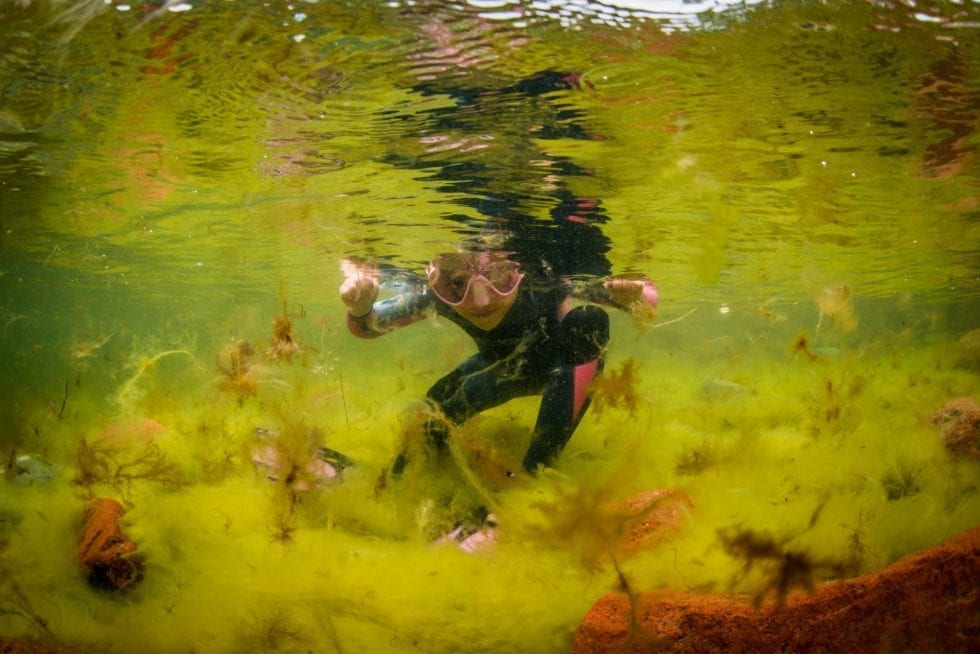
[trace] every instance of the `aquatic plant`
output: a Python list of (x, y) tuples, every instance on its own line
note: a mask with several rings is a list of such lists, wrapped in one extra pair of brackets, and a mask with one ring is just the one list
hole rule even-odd
[[(97, 354), (108, 342), (114, 334), (110, 332), (109, 334), (103, 334), (94, 339), (86, 340), (74, 340), (71, 345), (69, 352), (73, 367), (77, 370), (84, 370), (87, 366), (90, 359), (94, 358)], [(103, 353), (101, 356), (106, 357)]]
[[(495, 510), (497, 502), (494, 495), (488, 487), (484, 478), (473, 466), (470, 461), (469, 452), (465, 449), (461, 441), (452, 437), (449, 441), (449, 451), (456, 466), (463, 479), (465, 479), (471, 489), (480, 497), (483, 504), (491, 510)], [(482, 465), (487, 465), (486, 457)]]
[(237, 399), (238, 405), (242, 406), (246, 398), (256, 396), (260, 385), (259, 370), (251, 361), (255, 351), (252, 345), (247, 341), (240, 339), (236, 339), (222, 348), (216, 358), (216, 366), (221, 375), (216, 381), (219, 389), (232, 395)]
[(679, 475), (686, 476), (695, 476), (713, 466), (718, 465), (720, 457), (716, 449), (707, 440), (697, 445), (688, 447), (681, 452), (674, 466), (674, 472)]
[(153, 481), (173, 486), (180, 486), (185, 482), (178, 466), (171, 462), (153, 441), (145, 442), (140, 448), (134, 443), (116, 442), (103, 438), (90, 440), (82, 435), (75, 451), (77, 474), (72, 480), (73, 484), (86, 488), (90, 496), (94, 493), (93, 488), (99, 485), (106, 485), (118, 491), (125, 490), (136, 480)]
[(141, 393), (138, 388), (138, 384), (142, 377), (153, 372), (157, 367), (160, 361), (168, 357), (179, 355), (189, 357), (196, 365), (196, 359), (191, 351), (184, 349), (173, 349), (160, 352), (151, 356), (140, 357), (136, 360), (134, 373), (120, 388), (116, 396), (117, 404), (123, 407), (131, 407), (140, 399)]
[[(483, 420), (481, 416), (476, 416), (462, 425), (457, 425), (447, 418), (443, 412), (429, 402), (422, 402), (400, 413), (402, 454), (407, 460), (407, 466), (402, 474), (403, 480), (399, 487), (401, 492), (416, 497), (424, 488), (428, 490), (438, 485), (437, 477), (453, 476), (449, 484), (470, 491), (478, 502), (492, 511), (496, 510), (497, 500), (491, 485), (498, 489), (506, 480), (515, 479), (517, 466), (506, 462), (484, 440), (480, 430)], [(378, 493), (387, 486), (387, 476), (383, 475), (377, 482), (375, 488)], [(459, 504), (466, 504), (459, 489), (454, 491)]]
[(846, 558), (839, 560), (816, 557), (804, 549), (791, 547), (791, 541), (814, 526), (823, 507), (822, 503), (813, 513), (808, 526), (799, 533), (779, 539), (769, 534), (746, 528), (730, 527), (718, 530), (718, 536), (726, 553), (743, 562), (741, 573), (736, 576), (735, 582), (754, 569), (760, 572), (764, 578), (761, 586), (753, 595), (753, 604), (759, 607), (767, 596), (774, 594), (776, 606), (782, 606), (790, 593), (795, 589), (813, 592), (817, 580), (827, 578), (840, 578), (855, 575), (858, 567), (856, 559)]
[[(507, 448), (484, 429), (486, 422), (478, 419), (471, 419), (454, 433), (450, 441), (451, 453), (461, 469), (465, 468), (464, 474), (473, 474), (478, 479), (480, 488), (486, 487), (495, 489), (506, 488), (509, 484), (521, 471), (520, 453), (513, 447)], [(524, 438), (515, 438), (516, 426), (502, 434), (499, 438), (507, 439), (505, 444), (512, 445), (518, 442), (523, 442)], [(521, 427), (519, 436), (523, 436), (525, 432)]]
[(284, 359), (291, 362), (293, 356), (302, 351), (293, 334), (292, 322), (287, 313), (286, 306), (284, 302), (283, 313), (275, 317), (274, 321), (272, 342), (270, 348), (265, 352), (266, 357), (275, 360)]
[(858, 567), (862, 566), (870, 551), (864, 540), (864, 532), (867, 525), (875, 516), (875, 510), (867, 511), (863, 508), (859, 510), (857, 519), (854, 525), (846, 523), (841, 523), (841, 527), (850, 531), (847, 549), (845, 557), (847, 561), (851, 562)]
[(240, 472), (244, 454), (238, 432), (226, 419), (203, 419), (196, 426), (196, 437), (193, 441), (206, 446), (197, 452), (195, 459), (201, 471), (201, 481), (207, 484), (216, 484), (227, 478)]
[(531, 534), (540, 542), (560, 544), (561, 549), (576, 554), (586, 569), (596, 571), (609, 561), (618, 567), (619, 547), (632, 527), (641, 522), (657, 508), (659, 501), (650, 502), (639, 511), (623, 510), (623, 478), (628, 478), (623, 469), (617, 474), (609, 474), (589, 480), (573, 482), (548, 471), (542, 471), (541, 475), (550, 482), (550, 499), (534, 501), (531, 506), (540, 511), (544, 521), (530, 528)]
[[(284, 283), (280, 283), (280, 288), (279, 292), (282, 305), (282, 312), (274, 317), (272, 338), (270, 346), (265, 352), (265, 356), (272, 360), (282, 360), (291, 361), (293, 356), (303, 353), (307, 350), (301, 347), (294, 335), (292, 318), (290, 316)], [(301, 317), (305, 316), (305, 311), (301, 306), (300, 313)]]
[(52, 631), (46, 618), (35, 609), (30, 599), (18, 583), (14, 577), (6, 562), (0, 562), (0, 616), (9, 615), (18, 617), (38, 628), (49, 641), (57, 643), (58, 639)]
[(628, 636), (624, 643), (624, 651), (645, 652), (653, 652), (670, 651), (672, 644), (670, 640), (658, 637), (655, 631), (644, 627), (642, 623), (642, 616), (640, 608), (641, 592), (637, 591), (614, 557), (612, 561), (617, 578), (617, 591), (627, 596), (629, 607), (629, 631)]
[(898, 500), (918, 494), (922, 490), (918, 480), (921, 470), (903, 459), (895, 462), (887, 472), (881, 477), (881, 485), (889, 502)]
[(293, 540), (293, 536), (298, 527), (295, 513), (295, 495), (290, 495), (290, 501), (286, 507), (277, 507), (274, 511), (273, 517), (268, 526), (268, 534), (271, 542), (281, 544), (291, 543)]
[(635, 360), (631, 357), (624, 360), (616, 370), (604, 370), (592, 381), (592, 409), (599, 415), (608, 408), (622, 408), (629, 412), (631, 417), (635, 417), (638, 406), (641, 398), (638, 392), (639, 378), (638, 373), (639, 367)]
[(802, 331), (794, 338), (790, 345), (790, 350), (793, 355), (801, 353), (806, 357), (808, 361), (813, 362), (817, 361), (820, 357), (812, 350), (810, 336), (804, 331)]
[(636, 302), (629, 307), (629, 313), (636, 329), (642, 332), (648, 328), (655, 325), (657, 318), (657, 309), (645, 302)]
[(290, 612), (281, 604), (268, 602), (250, 611), (250, 616), (240, 627), (235, 651), (260, 653), (287, 650), (305, 651), (310, 649), (308, 640), (301, 632), (300, 627)]
[(272, 518), (269, 524), (270, 539), (274, 542), (285, 543), (290, 542), (297, 527), (297, 509), (305, 494), (315, 491), (337, 475), (336, 469), (322, 459), (320, 453), (322, 437), (320, 431), (306, 425), (299, 419), (282, 416), (282, 428), (275, 432), (262, 431), (252, 450), (252, 458), (258, 467), (267, 471), (266, 480), (273, 483), (272, 506)]
[(527, 508), (515, 507), (511, 498), (505, 504), (509, 522), (529, 521), (519, 526), (509, 524), (508, 531), (519, 531), (518, 537), (533, 544), (538, 551), (551, 548), (576, 558), (588, 574), (605, 580), (611, 566), (614, 576), (610, 581), (614, 589), (626, 595), (630, 604), (630, 632), (638, 651), (657, 651), (655, 644), (646, 641), (638, 623), (640, 593), (631, 575), (623, 565), (626, 560), (652, 548), (676, 532), (686, 522), (692, 504), (684, 492), (673, 489), (651, 489), (631, 493), (624, 480), (635, 479), (642, 465), (635, 456), (614, 469), (602, 471), (585, 479), (572, 479), (550, 469), (540, 471), (534, 489), (529, 486), (520, 490), (533, 494)]

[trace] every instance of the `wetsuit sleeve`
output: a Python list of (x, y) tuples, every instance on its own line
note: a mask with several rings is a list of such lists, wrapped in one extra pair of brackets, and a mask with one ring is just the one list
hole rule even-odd
[(371, 311), (360, 317), (354, 317), (347, 311), (346, 322), (349, 331), (355, 336), (362, 338), (375, 338), (396, 328), (417, 322), (427, 316), (433, 308), (433, 300), (427, 289), (419, 292), (406, 292), (391, 298), (375, 302)]
[(622, 310), (627, 310), (628, 308), (624, 307), (613, 301), (605, 287), (605, 283), (609, 278), (604, 277), (595, 279), (585, 279), (567, 280), (571, 292), (570, 295), (576, 299), (595, 304), (602, 305)]
[[(627, 312), (631, 311), (636, 303), (645, 303), (652, 307), (657, 307), (657, 288), (648, 278), (628, 278), (602, 277), (589, 279), (564, 279), (570, 290), (571, 296), (579, 300), (618, 309)], [(607, 283), (616, 281), (618, 278), (632, 282), (638, 282), (644, 284), (637, 292), (639, 296), (633, 303), (626, 305), (622, 304), (614, 299), (607, 289)]]

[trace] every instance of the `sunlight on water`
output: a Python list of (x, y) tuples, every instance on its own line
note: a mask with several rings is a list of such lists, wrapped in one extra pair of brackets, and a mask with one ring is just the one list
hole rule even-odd
[[(848, 576), (867, 573), (980, 522), (977, 452), (946, 451), (936, 412), (952, 399), (980, 396), (980, 238), (977, 116), (980, 109), (980, 4), (973, 2), (682, 2), (517, 0), (294, 2), (151, 2), (25, 0), (0, 4), (0, 477), (0, 635), (91, 651), (566, 651), (588, 606), (627, 581), (635, 589), (757, 593), (770, 580), (725, 551), (723, 533), (768, 533), (816, 560), (840, 561)], [(338, 295), (342, 259), (380, 265), (385, 298), (409, 290), (435, 254), (502, 233), (525, 269), (589, 281), (604, 275), (650, 276), (660, 289), (656, 321), (609, 309), (612, 335), (592, 407), (551, 470), (518, 475), (539, 402), (522, 398), (486, 412), (454, 431), (440, 463), (394, 480), (385, 472), (419, 426), (418, 401), (431, 385), (475, 351), (472, 340), (439, 317), (372, 341), (351, 336)], [(142, 574), (120, 593), (91, 587), (75, 558), (86, 507), (94, 497), (119, 500)], [(624, 499), (653, 490), (673, 512), (674, 522), (638, 550), (628, 549)], [(480, 506), (497, 514), (498, 542), (488, 551), (469, 554), (432, 541)], [(321, 445), (353, 459), (341, 483), (322, 480)], [(267, 470), (277, 456), (293, 462), (289, 474)]]

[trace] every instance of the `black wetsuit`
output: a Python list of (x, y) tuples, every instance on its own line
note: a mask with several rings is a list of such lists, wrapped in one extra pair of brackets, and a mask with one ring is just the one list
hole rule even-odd
[[(373, 312), (363, 319), (347, 318), (353, 334), (364, 337), (377, 336), (395, 327), (418, 321), (432, 310), (460, 326), (476, 343), (478, 351), (430, 388), (426, 396), (449, 422), (458, 426), (478, 413), (518, 397), (541, 394), (542, 400), (532, 439), (523, 461), (523, 468), (529, 472), (550, 463), (567, 443), (588, 405), (588, 386), (602, 367), (602, 355), (609, 338), (609, 320), (605, 310), (589, 304), (573, 308), (561, 318), (561, 312), (570, 294), (569, 287), (558, 282), (543, 286), (526, 279), (520, 285), (514, 304), (499, 324), (488, 332), (476, 327), (441, 300), (425, 285), (391, 299), (375, 303)], [(433, 419), (427, 423), (428, 436), (439, 446), (446, 441), (448, 427), (445, 421)], [(408, 461), (403, 451), (393, 465), (393, 473), (400, 473)]]

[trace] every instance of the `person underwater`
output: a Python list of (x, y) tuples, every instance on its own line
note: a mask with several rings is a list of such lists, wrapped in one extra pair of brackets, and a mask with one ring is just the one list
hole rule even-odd
[[(340, 266), (344, 280), (338, 292), (347, 309), (346, 324), (353, 336), (370, 339), (424, 319), (433, 311), (461, 327), (475, 342), (478, 351), (436, 382), (425, 394), (431, 417), (424, 425), (428, 444), (442, 449), (452, 430), (476, 415), (518, 397), (540, 394), (542, 398), (531, 440), (522, 462), (524, 472), (534, 475), (540, 467), (552, 465), (571, 437), (589, 405), (591, 383), (603, 366), (604, 351), (609, 340), (609, 316), (598, 304), (631, 312), (641, 307), (651, 312), (658, 304), (658, 289), (648, 278), (612, 277), (578, 282), (567, 278), (535, 279), (525, 273), (510, 252), (485, 250), (439, 254), (429, 262), (424, 281), (388, 299), (378, 301), (382, 274), (377, 266), (345, 259)], [(398, 454), (390, 470), (393, 476), (401, 475), (409, 460), (407, 448)], [(573, 307), (573, 300), (582, 300), (588, 303)]]

